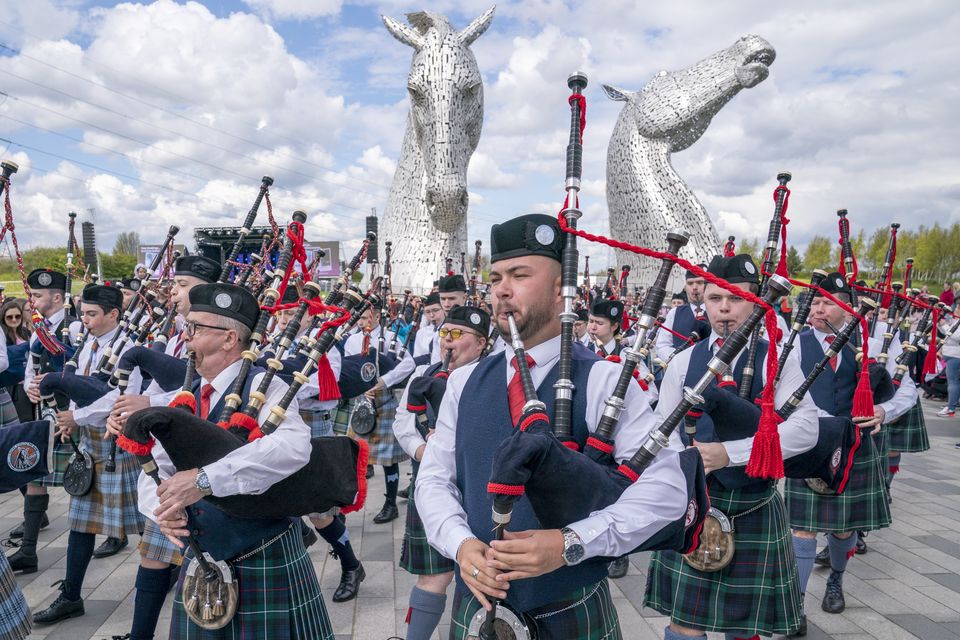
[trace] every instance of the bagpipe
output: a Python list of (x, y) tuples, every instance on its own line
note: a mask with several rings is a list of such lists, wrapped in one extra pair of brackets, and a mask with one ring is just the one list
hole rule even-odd
[(811, 311), (814, 297), (814, 287), (818, 287), (823, 280), (828, 275), (825, 271), (817, 269), (811, 273), (811, 283), (813, 287), (805, 290), (798, 300), (790, 333), (782, 347), (775, 382), (779, 382), (782, 372), (796, 340), (805, 327)]

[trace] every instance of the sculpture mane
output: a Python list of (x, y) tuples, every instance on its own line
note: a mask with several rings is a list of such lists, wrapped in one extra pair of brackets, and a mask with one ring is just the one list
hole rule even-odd
[[(631, 92), (604, 85), (608, 98), (625, 103), (608, 146), (606, 191), (612, 237), (631, 243), (660, 250), (666, 250), (666, 231), (681, 227), (692, 235), (680, 256), (695, 262), (707, 262), (721, 250), (720, 239), (705, 209), (672, 166), (670, 154), (688, 148), (703, 135), (716, 113), (742, 89), (754, 87), (766, 78), (775, 56), (774, 48), (761, 37), (750, 35), (739, 39), (736, 43), (685, 69), (671, 72), (661, 71), (639, 91)], [(618, 264), (629, 264), (641, 283), (648, 284), (654, 280), (659, 265), (631, 253), (617, 250)], [(671, 285), (676, 290), (682, 281), (683, 270), (675, 270)]]

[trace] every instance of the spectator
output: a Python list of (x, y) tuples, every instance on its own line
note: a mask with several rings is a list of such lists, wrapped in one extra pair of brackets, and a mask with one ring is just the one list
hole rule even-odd
[(937, 415), (943, 417), (953, 417), (960, 397), (960, 329), (952, 334), (950, 331), (954, 322), (951, 318), (945, 318), (940, 321), (938, 329), (945, 336), (941, 348), (941, 355), (945, 358), (948, 393), (948, 404), (939, 411)]
[[(8, 299), (0, 308), (3, 314), (3, 331), (0, 335), (0, 428), (19, 422), (18, 412), (6, 387), (13, 384), (22, 383), (24, 375), (24, 369), (23, 364), (26, 360), (26, 350), (30, 345), (26, 342), (17, 343), (18, 338), (22, 341), (18, 334), (18, 329), (22, 329), (21, 324), (23, 313), (23, 308), (17, 304), (17, 299)], [(10, 355), (8, 351), (8, 343), (15, 359), (18, 353), (22, 362), (19, 367), (19, 376), (17, 370), (9, 372)]]
[(953, 282), (952, 289), (954, 297), (954, 306), (954, 311), (959, 303), (960, 305), (960, 282)]
[(944, 289), (939, 297), (940, 302), (944, 303), (948, 307), (952, 308), (955, 300), (954, 293), (952, 288), (949, 282), (944, 282)]
[[(21, 422), (32, 420), (34, 416), (34, 407), (27, 397), (23, 384), (30, 332), (23, 320), (27, 313), (25, 300), (12, 298), (4, 302), (0, 309), (0, 316), (3, 320), (3, 337), (5, 341), (8, 366), (0, 375), (0, 385), (13, 403), (17, 416)], [(7, 402), (0, 394), (0, 408)], [(8, 416), (0, 411), (4, 424)]]

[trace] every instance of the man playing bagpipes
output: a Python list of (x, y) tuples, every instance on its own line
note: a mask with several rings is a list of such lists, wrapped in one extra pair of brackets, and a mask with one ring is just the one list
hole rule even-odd
[(440, 302), (439, 292), (432, 292), (423, 299), (423, 314), (420, 325), (414, 339), (413, 354), (417, 363), (431, 363), (436, 339), (436, 333), (444, 319), (444, 312)]
[[(727, 425), (713, 422), (709, 410), (696, 420), (693, 438), (689, 434), (695, 425), (685, 425), (683, 446), (696, 446), (702, 454), (710, 497), (711, 512), (726, 534), (715, 546), (723, 551), (719, 558), (698, 549), (686, 556), (670, 551), (657, 552), (652, 556), (644, 604), (670, 617), (665, 639), (706, 638), (706, 631), (725, 633), (728, 639), (794, 632), (800, 624), (801, 604), (796, 571), (784, 506), (774, 481), (747, 476), (746, 469), (754, 445), (755, 437), (723, 441), (718, 432)], [(693, 384), (708, 371), (707, 365), (727, 337), (753, 313), (754, 304), (709, 282), (705, 288), (704, 309), (711, 326), (710, 337), (679, 353), (666, 370), (661, 386), (657, 413), (661, 420), (679, 404), (685, 384)], [(721, 400), (746, 403), (744, 414), (751, 415), (766, 383), (765, 366), (768, 344), (762, 339), (753, 367), (756, 373), (747, 399), (736, 397), (747, 363), (747, 350), (741, 351), (731, 365), (732, 376), (707, 389)], [(788, 419), (778, 426), (783, 459), (808, 451), (816, 444), (818, 433), (816, 406), (806, 398)], [(714, 258), (708, 269), (709, 273), (755, 295), (759, 285), (759, 270), (747, 254)], [(775, 393), (775, 406), (781, 405), (804, 379), (798, 361), (788, 360)]]
[[(705, 281), (691, 271), (687, 271), (684, 286), (684, 292), (686, 296), (686, 303), (673, 306), (668, 312), (663, 322), (663, 327), (657, 335), (656, 346), (656, 355), (664, 362), (676, 348), (682, 345), (683, 340), (682, 336), (688, 336), (693, 333), (697, 323), (702, 323), (707, 321), (704, 299), (704, 293)], [(707, 265), (699, 265), (705, 269)]]
[[(137, 573), (135, 602), (130, 634), (131, 640), (148, 640), (153, 637), (161, 610), (172, 582), (176, 578), (174, 568), (182, 564), (181, 550), (163, 534), (151, 514), (147, 514), (145, 525), (139, 545), (140, 563)], [(174, 262), (170, 303), (176, 306), (178, 330), (168, 339), (163, 351), (166, 355), (180, 359), (187, 358), (186, 338), (182, 325), (190, 311), (189, 292), (194, 286), (216, 282), (221, 272), (220, 264), (202, 256), (184, 256)], [(154, 378), (141, 395), (139, 386), (116, 398), (107, 425), (114, 437), (121, 433), (127, 416), (138, 410), (152, 406), (167, 406), (180, 387), (163, 389)], [(133, 380), (140, 376), (136, 370), (130, 374)]]
[[(439, 279), (437, 291), (441, 309), (445, 318), (452, 308), (466, 304), (467, 296), (467, 285), (464, 277), (460, 274), (444, 275)], [(439, 363), (442, 359), (440, 344), (441, 340), (435, 331), (431, 351), (431, 364)], [(437, 327), (444, 321), (441, 317)]]
[[(61, 337), (63, 326), (68, 326), (69, 342), (63, 354), (55, 355), (48, 351), (36, 331), (31, 335), (23, 385), (30, 401), (37, 405), (41, 402), (39, 384), (44, 374), (62, 371), (65, 364), (74, 351), (73, 347), (82, 329), (80, 321), (66, 314), (64, 306), (64, 293), (66, 285), (66, 276), (62, 273), (46, 269), (36, 269), (27, 276), (31, 302), (34, 308), (43, 318), (43, 323), (52, 335)], [(27, 485), (24, 500), (24, 523), (10, 532), (10, 538), (21, 538), (20, 549), (9, 558), (14, 571), (34, 572), (37, 568), (36, 549), (39, 531), (49, 525), (47, 510), (49, 499), (46, 487), (63, 485), (63, 474), (70, 452), (66, 445), (57, 442), (55, 447), (54, 462), (50, 475)], [(68, 399), (62, 394), (56, 394), (57, 405), (61, 410), (68, 407)]]
[[(139, 485), (140, 511), (154, 519), (170, 540), (183, 549), (181, 538), (192, 534), (201, 549), (217, 561), (228, 562), (238, 583), (239, 599), (235, 616), (221, 629), (201, 629), (186, 613), (181, 587), (195, 560), (188, 556), (181, 572), (174, 603), (170, 638), (333, 638), (333, 634), (315, 571), (305, 550), (299, 524), (290, 518), (237, 518), (202, 499), (211, 495), (219, 497), (261, 493), (305, 466), (311, 453), (309, 428), (300, 417), (297, 401), (293, 398), (278, 429), (236, 449), (206, 467), (177, 471), (160, 443), (153, 446), (152, 453), (164, 482), (158, 487), (144, 474)], [(216, 423), (224, 406), (224, 397), (242, 369), (243, 355), (260, 312), (256, 299), (247, 291), (233, 284), (196, 285), (189, 292), (190, 310), (184, 332), (188, 349), (194, 354), (199, 380), (193, 385), (197, 416)], [(268, 388), (257, 419), (261, 425), (289, 387), (275, 376)], [(242, 407), (265, 373), (255, 368), (248, 376), (242, 394)], [(218, 596), (207, 594), (208, 602)]]
[[(883, 477), (884, 462), (870, 433), (879, 432), (883, 424), (904, 415), (915, 403), (916, 387), (907, 375), (892, 398), (874, 397), (873, 415), (858, 421), (861, 429), (860, 445), (856, 452), (845, 490), (839, 495), (828, 495), (813, 490), (803, 479), (788, 479), (784, 492), (794, 539), (801, 593), (804, 593), (814, 562), (817, 532), (827, 532), (828, 544), (824, 558), (831, 569), (821, 607), (825, 612), (838, 613), (845, 609), (842, 579), (848, 560), (853, 553), (858, 538), (857, 531), (870, 531), (888, 527), (891, 519)], [(853, 346), (848, 343), (812, 385), (808, 394), (816, 404), (820, 416), (851, 417), (861, 364)], [(800, 334), (800, 358), (804, 372), (809, 373), (835, 340), (835, 332), (850, 319), (844, 309), (815, 289), (809, 321), (811, 328)], [(848, 305), (851, 298), (851, 287), (842, 274), (835, 272), (824, 278), (820, 286), (825, 291)], [(892, 345), (890, 356), (886, 371), (895, 372), (899, 345)], [(867, 351), (869, 356), (880, 353), (882, 340), (869, 339)]]
[[(74, 385), (83, 383), (70, 379), (76, 376), (68, 373), (64, 377), (45, 378), (39, 389), (61, 388), (71, 396), (71, 408), (57, 413), (58, 434), (65, 440), (72, 438), (75, 431), (79, 432), (79, 449), (91, 456), (93, 467), (92, 485), (84, 492), (71, 494), (68, 515), (69, 531), (65, 576), (60, 585), (60, 594), (47, 608), (35, 614), (34, 624), (51, 624), (67, 618), (84, 615), (84, 607), (81, 590), (88, 565), (93, 556), (96, 534), (125, 541), (128, 534), (141, 534), (145, 522), (137, 509), (137, 481), (139, 466), (133, 456), (123, 451), (117, 451), (115, 471), (105, 471), (105, 465), (111, 452), (111, 440), (107, 438), (106, 421), (110, 411), (95, 410), (92, 403), (81, 407), (79, 394)], [(83, 291), (81, 301), (83, 323), (87, 330), (87, 338), (78, 356), (78, 370), (87, 375), (96, 368), (101, 349), (105, 349), (117, 332), (123, 297), (118, 287), (89, 284)]]
[(418, 469), (433, 429), (449, 372), (474, 363), (481, 357), (486, 346), (490, 325), (490, 315), (477, 307), (457, 306), (448, 312), (439, 330), (441, 351), (443, 356), (440, 363), (419, 365), (412, 375), (401, 397), (393, 427), (397, 440), (413, 461), (413, 471), (400, 562), (401, 568), (418, 577), (409, 599), (407, 640), (428, 640), (436, 629), (446, 605), (446, 591), (453, 578), (454, 562), (429, 545), (416, 505), (414, 493)]
[(591, 337), (588, 331), (589, 311), (584, 308), (576, 309), (577, 319), (574, 323), (574, 337), (585, 346), (589, 347), (592, 342)]
[[(645, 473), (614, 504), (562, 529), (542, 530), (526, 497), (519, 498), (504, 540), (495, 542), (488, 489), (493, 456), (502, 442), (511, 436), (525, 403), (520, 377), (507, 354), (498, 354), (452, 372), (437, 418), (435, 434), (430, 438), (418, 474), (415, 498), (430, 544), (446, 556), (455, 559), (458, 569), (450, 638), (461, 639), (467, 635), (471, 619), (481, 607), (490, 608), (490, 597), (502, 599), (532, 626), (540, 639), (595, 639), (620, 637), (619, 623), (606, 578), (608, 561), (631, 551), (687, 512), (688, 500), (685, 481), (673, 451), (663, 451)], [(550, 414), (558, 372), (561, 325), (561, 232), (556, 217), (535, 214), (522, 216), (493, 227), (491, 234), (491, 293), (500, 334), (509, 334), (507, 314), (513, 314), (526, 348), (534, 387)], [(572, 360), (573, 382), (573, 434), (582, 449), (598, 422), (621, 367), (604, 361), (574, 342)], [(655, 423), (645, 392), (633, 383), (626, 392), (624, 412), (616, 433), (614, 456), (618, 461), (633, 455)]]
[[(394, 436), (392, 427), (398, 403), (396, 396), (391, 388), (406, 379), (416, 366), (412, 356), (408, 353), (388, 372), (381, 372), (373, 387), (363, 393), (371, 402), (376, 412), (374, 428), (371, 433), (363, 436), (356, 434), (352, 427), (347, 433), (351, 437), (365, 439), (370, 446), (369, 465), (382, 465), (385, 476), (385, 501), (381, 509), (374, 517), (373, 522), (379, 524), (387, 523), (399, 517), (397, 502), (400, 475), (399, 464), (407, 457)], [(349, 336), (345, 341), (343, 354), (344, 358), (360, 355), (366, 355), (377, 348), (379, 344), (389, 345), (393, 337), (393, 332), (384, 330), (374, 320), (373, 309), (367, 309), (359, 322), (361, 330)], [(361, 375), (377, 376), (379, 366), (361, 368)], [(350, 405), (356, 405), (355, 399)]]

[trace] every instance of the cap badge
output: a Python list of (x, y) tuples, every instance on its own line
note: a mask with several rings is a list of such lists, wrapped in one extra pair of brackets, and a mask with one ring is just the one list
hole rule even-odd
[(748, 274), (752, 275), (756, 273), (756, 268), (750, 261), (744, 263), (744, 269)]
[(544, 224), (537, 227), (535, 231), (535, 239), (542, 245), (549, 246), (554, 242), (556, 235), (554, 230), (551, 226)]
[(51, 274), (46, 272), (38, 274), (38, 282), (43, 286), (49, 286), (53, 280)]
[(842, 278), (838, 277), (836, 278), (835, 279), (835, 285), (839, 288), (843, 288), (844, 286), (844, 282)]
[(479, 325), (481, 321), (481, 317), (476, 313), (472, 313), (469, 318), (471, 323), (475, 325)]
[(222, 309), (226, 309), (230, 307), (232, 302), (232, 298), (229, 293), (222, 292), (216, 295), (214, 302), (216, 306)]

